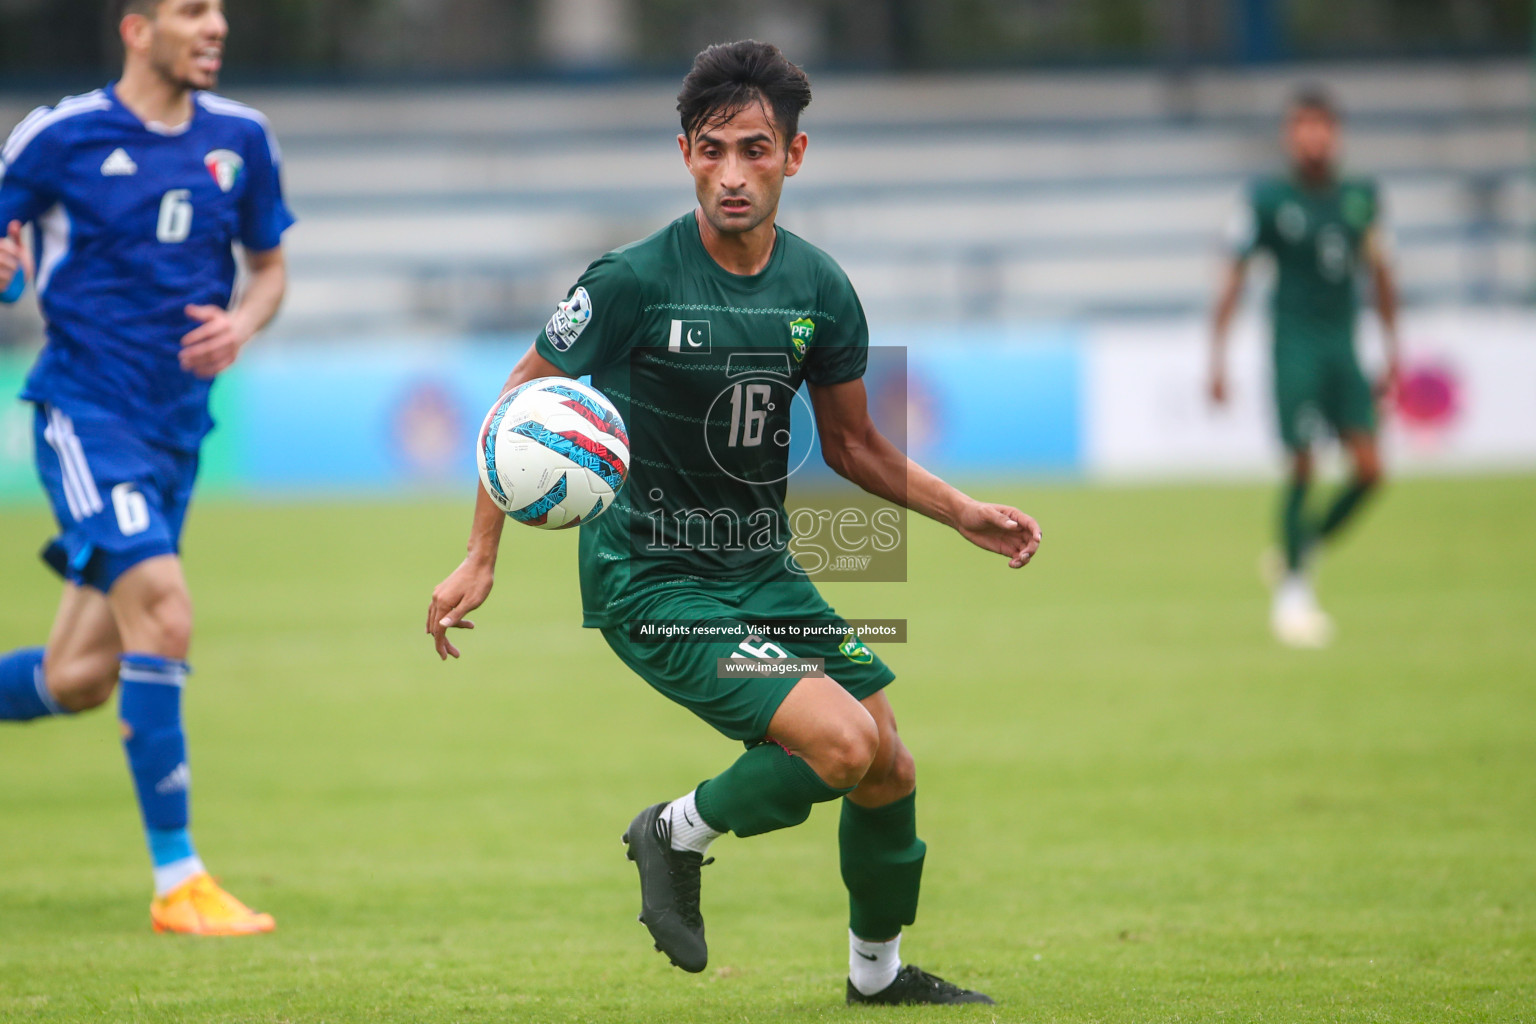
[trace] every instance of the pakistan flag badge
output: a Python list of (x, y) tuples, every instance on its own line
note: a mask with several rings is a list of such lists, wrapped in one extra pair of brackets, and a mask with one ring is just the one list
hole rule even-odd
[(810, 318), (799, 318), (790, 323), (790, 333), (796, 361), (802, 361), (809, 345), (814, 337), (815, 325)]
[(846, 635), (839, 647), (839, 652), (851, 661), (858, 664), (870, 664), (873, 660), (874, 654), (857, 636), (851, 629)]

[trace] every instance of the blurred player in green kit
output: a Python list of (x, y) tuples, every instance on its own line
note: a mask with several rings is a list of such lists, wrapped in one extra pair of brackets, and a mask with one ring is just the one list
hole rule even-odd
[[(1289, 106), (1284, 132), (1290, 173), (1259, 181), (1250, 189), (1232, 240), (1231, 260), (1215, 308), (1209, 395), (1218, 406), (1227, 400), (1225, 348), (1250, 258), (1261, 250), (1273, 257), (1277, 277), (1272, 300), (1275, 402), (1281, 439), (1288, 453), (1289, 477), (1284, 493), (1281, 521), (1282, 572), (1276, 573), (1271, 625), (1278, 640), (1292, 647), (1321, 647), (1332, 638), (1332, 622), (1315, 600), (1309, 574), (1313, 555), (1353, 517), (1382, 479), (1375, 402), (1395, 386), (1399, 368), (1396, 322), (1396, 298), (1378, 189), (1374, 180), (1341, 176), (1338, 168), (1339, 116), (1328, 94), (1312, 87), (1299, 92)], [(1358, 301), (1357, 282), (1362, 266), (1369, 271), (1386, 346), (1386, 371), (1374, 387), (1361, 368), (1354, 346)], [(1319, 514), (1309, 511), (1307, 499), (1313, 473), (1313, 444), (1331, 432), (1349, 453), (1353, 474)]]

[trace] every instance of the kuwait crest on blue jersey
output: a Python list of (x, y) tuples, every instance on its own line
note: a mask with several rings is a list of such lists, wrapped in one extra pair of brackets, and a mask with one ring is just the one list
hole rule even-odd
[(229, 193), (238, 182), (244, 168), (243, 158), (235, 152), (225, 149), (218, 149), (207, 154), (204, 161), (206, 167), (223, 192)]

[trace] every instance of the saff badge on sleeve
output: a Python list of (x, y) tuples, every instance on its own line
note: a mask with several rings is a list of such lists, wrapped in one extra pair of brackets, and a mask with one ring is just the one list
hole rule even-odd
[(552, 346), (558, 351), (566, 352), (579, 337), (591, 320), (593, 313), (593, 303), (585, 287), (577, 287), (572, 295), (558, 306), (545, 328), (545, 332)]

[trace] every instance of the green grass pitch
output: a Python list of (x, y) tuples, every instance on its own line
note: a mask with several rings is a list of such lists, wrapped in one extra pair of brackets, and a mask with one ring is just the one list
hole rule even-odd
[[(909, 583), (842, 585), (829, 595), (847, 616), (910, 618), (912, 642), (882, 649), (900, 677), (890, 693), (918, 762), (920, 825), (930, 847), (922, 911), (903, 948), (909, 960), (998, 997), (996, 1009), (851, 1011), (841, 1005), (847, 951), (833, 809), (821, 808), (804, 827), (752, 840), (722, 839), (703, 883), (712, 959), (705, 975), (682, 975), (650, 949), (618, 834), (640, 806), (676, 795), (721, 768), (739, 751), (632, 678), (578, 619), (573, 537), (509, 527), (497, 587), (458, 663), (438, 664), (422, 631), (428, 591), (458, 559), (469, 511), (466, 503), (300, 506), (209, 501), (194, 512), (187, 551), (199, 616), (188, 705), (200, 852), (236, 894), (279, 917), (273, 937), (197, 941), (149, 932), (148, 866), (112, 713), (0, 729), (0, 1021), (265, 1021), (270, 1022), (984, 1020), (1015, 1021), (1536, 1021), (1536, 477), (1397, 482), (1322, 567), (1320, 592), (1340, 632), (1328, 652), (1281, 651), (1270, 641), (1255, 561), (1267, 538), (1274, 494), (1260, 487), (1048, 488), (996, 493), (1039, 516), (1048, 540), (1036, 565), (1016, 574), (931, 524), (913, 525)], [(49, 527), (40, 509), (0, 511), (0, 650), (42, 640), (57, 590), (32, 553)]]

